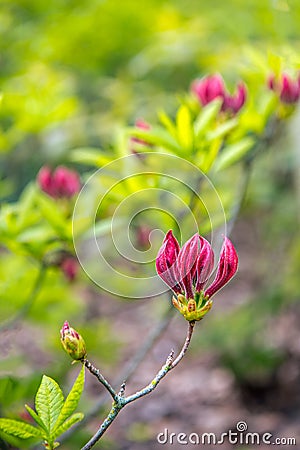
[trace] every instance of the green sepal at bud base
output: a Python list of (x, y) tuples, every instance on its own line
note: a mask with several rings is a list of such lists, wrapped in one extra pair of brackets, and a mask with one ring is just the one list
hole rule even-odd
[(86, 348), (84, 340), (81, 336), (76, 330), (69, 326), (69, 324), (66, 320), (60, 332), (61, 336), (61, 342), (64, 349), (69, 355), (73, 360), (78, 361), (84, 359), (86, 356)]
[(200, 293), (195, 293), (195, 299), (187, 299), (182, 295), (178, 293), (177, 297), (173, 296), (172, 301), (173, 305), (184, 317), (184, 318), (190, 322), (194, 321), (198, 321), (202, 319), (212, 307), (212, 300), (209, 300), (204, 294), (202, 290)]

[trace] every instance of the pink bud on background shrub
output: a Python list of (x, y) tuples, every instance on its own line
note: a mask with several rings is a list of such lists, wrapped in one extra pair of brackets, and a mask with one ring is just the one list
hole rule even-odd
[(246, 100), (246, 97), (247, 93), (246, 88), (244, 84), (240, 82), (237, 86), (235, 93), (231, 95), (227, 93), (225, 93), (222, 109), (224, 111), (230, 111), (234, 114), (237, 114), (239, 111), (243, 106)]
[(268, 87), (275, 92), (277, 92), (280, 98), (281, 102), (288, 104), (296, 103), (299, 99), (300, 95), (300, 76), (296, 79), (294, 79), (284, 72), (279, 79), (276, 79), (274, 75), (270, 76), (268, 80)]
[(238, 257), (235, 249), (231, 241), (225, 237), (220, 254), (215, 278), (211, 285), (206, 289), (204, 289), (213, 270), (214, 256), (211, 246), (207, 240), (198, 234), (196, 234), (185, 243), (181, 249), (178, 242), (170, 229), (166, 235), (163, 244), (158, 253), (156, 260), (157, 273), (168, 286), (173, 290), (177, 297), (173, 297), (173, 304), (188, 321), (200, 320), (208, 311), (211, 307), (211, 302), (210, 298), (226, 284), (233, 277), (237, 270), (238, 264)]
[(197, 80), (192, 83), (192, 88), (191, 86), (192, 92), (197, 96), (203, 107), (212, 101), (217, 98), (224, 98), (225, 92), (225, 88), (224, 81), (221, 75), (216, 74)]
[(152, 230), (149, 226), (145, 225), (139, 225), (136, 230), (136, 240), (137, 246), (143, 249), (149, 248), (150, 244), (150, 234)]
[(86, 348), (84, 340), (76, 330), (69, 326), (69, 322), (65, 321), (61, 330), (60, 331), (61, 342), (64, 349), (69, 355), (74, 360), (82, 360), (86, 355)]
[[(141, 130), (142, 130), (146, 131), (151, 129), (151, 126), (146, 122), (142, 119), (137, 119), (135, 122), (135, 127)], [(144, 140), (140, 138), (135, 137), (131, 137), (131, 143), (136, 143), (147, 146), (148, 146), (152, 145), (148, 143)]]
[(40, 170), (38, 174), (37, 179), (38, 184), (43, 191), (49, 195), (54, 198), (70, 198), (79, 192), (81, 188), (80, 178), (78, 172), (70, 170), (62, 166), (58, 167), (52, 172), (48, 166), (43, 166)]
[(60, 266), (67, 280), (72, 281), (76, 278), (79, 269), (79, 265), (78, 261), (75, 257), (71, 256), (67, 256), (69, 257), (64, 258), (61, 263)]
[(192, 91), (198, 99), (202, 106), (206, 105), (217, 98), (223, 99), (221, 110), (232, 114), (237, 114), (244, 104), (246, 100), (247, 92), (246, 87), (244, 83), (240, 82), (237, 86), (235, 93), (231, 95), (226, 89), (224, 81), (221, 75), (215, 74), (216, 75), (207, 76), (201, 79), (195, 80), (192, 84), (191, 89)]

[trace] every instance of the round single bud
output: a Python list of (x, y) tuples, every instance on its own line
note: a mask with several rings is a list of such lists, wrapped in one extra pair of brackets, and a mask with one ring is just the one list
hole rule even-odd
[(69, 354), (72, 359), (77, 361), (85, 358), (86, 354), (86, 348), (84, 340), (81, 336), (76, 330), (69, 326), (69, 322), (65, 321), (61, 330), (60, 329), (61, 341), (62, 345), (65, 351)]

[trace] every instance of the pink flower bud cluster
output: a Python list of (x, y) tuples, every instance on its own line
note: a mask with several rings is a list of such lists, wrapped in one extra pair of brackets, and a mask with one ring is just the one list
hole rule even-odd
[(287, 73), (283, 73), (279, 79), (276, 79), (274, 75), (271, 76), (268, 81), (268, 87), (279, 95), (279, 97), (282, 103), (290, 104), (294, 104), (299, 100), (300, 94), (300, 74), (297, 79), (292, 79)]
[(179, 244), (170, 229), (166, 235), (156, 259), (156, 265), (157, 273), (162, 279), (173, 291), (178, 298), (173, 298), (173, 304), (184, 316), (188, 320), (200, 320), (205, 313), (210, 309), (211, 305), (210, 298), (226, 284), (236, 273), (238, 266), (238, 257), (235, 249), (231, 241), (225, 236), (218, 263), (217, 272), (215, 278), (210, 286), (205, 288), (214, 266), (214, 254), (210, 244), (207, 240), (198, 234), (196, 234), (192, 237), (180, 248)]
[(80, 191), (81, 187), (80, 179), (78, 173), (61, 166), (58, 167), (52, 172), (49, 167), (43, 166), (40, 170), (37, 177), (37, 181), (42, 191), (43, 191), (53, 198), (71, 198)]
[(192, 83), (191, 90), (196, 96), (200, 102), (203, 107), (217, 98), (223, 99), (221, 109), (224, 112), (228, 112), (232, 114), (237, 114), (244, 104), (246, 100), (247, 92), (245, 84), (241, 82), (237, 84), (235, 92), (231, 95), (227, 90), (223, 79), (221, 75), (215, 74), (216, 75), (207, 76), (201, 79), (196, 80)]

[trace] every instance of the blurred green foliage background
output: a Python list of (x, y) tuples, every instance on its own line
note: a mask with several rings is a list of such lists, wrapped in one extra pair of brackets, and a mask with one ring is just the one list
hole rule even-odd
[[(23, 224), (22, 232), (49, 213), (39, 211), (30, 193), (38, 170), (45, 163), (55, 166), (59, 164), (71, 165), (83, 174), (83, 179), (104, 161), (120, 155), (127, 137), (123, 130), (141, 116), (150, 123), (158, 123), (157, 112), (163, 110), (173, 118), (180, 102), (184, 103), (192, 80), (208, 73), (221, 72), (231, 90), (239, 79), (246, 79), (249, 90), (257, 95), (252, 105), (251, 127), (259, 133), (264, 131), (264, 116), (256, 111), (268, 75), (280, 67), (296, 70), (300, 67), (300, 7), (298, 0), (250, 0), (246, 3), (236, 0), (203, 2), (198, 0), (174, 1), (143, 0), (139, 1), (89, 0), (82, 2), (71, 0), (17, 0), (2, 2), (0, 9), (0, 88), (1, 92), (0, 119), (0, 196), (9, 217), (15, 217), (18, 202), (29, 205), (33, 212), (29, 221)], [(299, 172), (299, 115), (297, 111), (278, 128), (276, 138), (267, 142), (255, 157), (245, 203), (231, 235), (239, 251), (241, 263), (240, 273), (225, 297), (222, 314), (216, 309), (194, 343), (192, 358), (198, 358), (199, 345), (217, 353), (220, 364), (232, 373), (239, 387), (249, 389), (256, 385), (270, 387), (276, 377), (282, 365), (291, 360), (298, 368), (299, 356), (284, 339), (278, 343), (272, 336), (287, 314), (298, 315), (300, 251), (298, 230), (300, 197)], [(79, 322), (90, 353), (109, 370), (114, 370), (120, 362), (125, 344), (112, 323), (125, 303), (107, 296), (91, 285), (83, 273), (75, 283), (69, 284), (55, 267), (49, 270), (37, 300), (19, 328), (1, 331), (0, 392), (0, 416), (18, 416), (25, 402), (31, 402), (43, 372), (63, 383), (69, 383), (69, 369), (56, 334), (65, 318)], [(26, 253), (23, 243), (34, 238), (22, 235), (12, 248), (15, 235), (8, 236), (1, 226), (0, 321), (5, 321), (19, 311), (29, 294), (37, 274), (36, 264)], [(242, 163), (212, 177), (229, 212), (235, 200), (243, 170)], [(153, 324), (165, 306), (155, 302), (148, 315)], [(60, 231), (71, 247), (70, 218), (67, 214), (66, 228)], [(98, 152), (100, 164), (87, 156), (89, 150)], [(85, 400), (84, 407), (87, 411), (92, 403), (92, 396)], [(86, 441), (86, 431), (75, 439)], [(244, 129), (250, 130), (250, 122), (244, 122)], [(38, 244), (43, 229), (36, 234)], [(295, 383), (300, 377), (296, 368)], [(55, 227), (60, 221), (54, 217)]]

